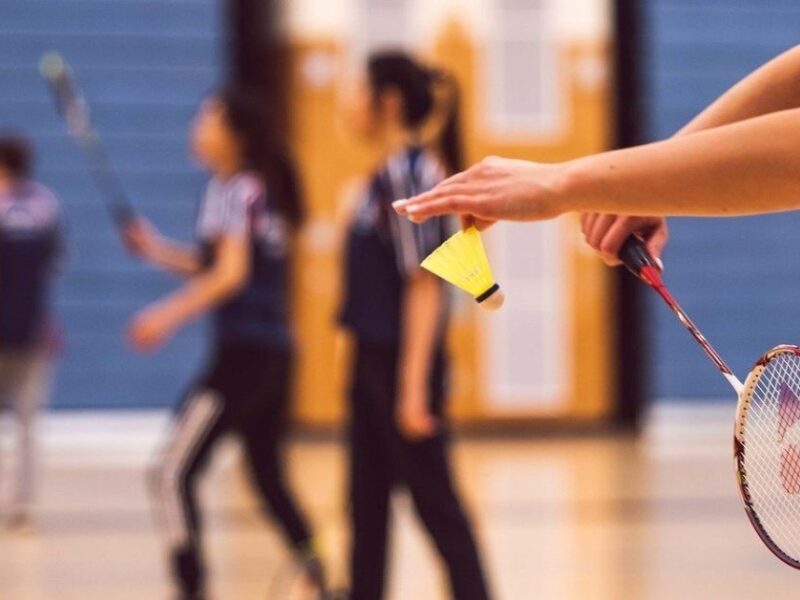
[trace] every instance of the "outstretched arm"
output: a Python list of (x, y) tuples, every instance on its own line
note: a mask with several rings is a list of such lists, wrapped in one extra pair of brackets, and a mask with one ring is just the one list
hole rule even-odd
[[(678, 132), (677, 136), (686, 135), (774, 112), (800, 107), (800, 46), (796, 46), (767, 63), (735, 85)], [(639, 235), (645, 242), (652, 255), (660, 256), (668, 237), (668, 229), (664, 217), (637, 217), (589, 212), (581, 215), (581, 228), (587, 244), (595, 250), (606, 263), (613, 266), (621, 263), (617, 256), (625, 240), (632, 234)]]
[(678, 132), (678, 135), (688, 134), (776, 112), (800, 107), (800, 44), (775, 58), (750, 74), (731, 88)]
[(708, 216), (732, 216), (791, 210), (800, 205), (800, 109), (791, 109), (644, 146), (603, 153), (559, 164), (544, 164), (497, 158), (491, 158), (447, 180), (429, 192), (396, 203), (395, 209), (415, 221), (423, 221), (436, 215), (457, 214), (482, 221), (547, 219), (570, 211), (649, 216), (681, 215)]

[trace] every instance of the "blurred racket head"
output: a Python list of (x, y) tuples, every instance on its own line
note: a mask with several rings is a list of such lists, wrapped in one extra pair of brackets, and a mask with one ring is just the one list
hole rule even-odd
[(72, 71), (65, 59), (57, 52), (48, 52), (40, 58), (39, 69), (40, 73), (51, 88), (58, 112), (64, 120), (70, 134), (80, 144), (91, 144), (95, 135), (92, 126), (88, 105), (75, 82)]
[(69, 134), (82, 150), (88, 162), (90, 170), (101, 191), (103, 199), (115, 224), (121, 229), (125, 228), (135, 216), (135, 212), (120, 181), (113, 170), (106, 152), (92, 123), (89, 106), (76, 82), (71, 68), (64, 58), (56, 52), (50, 52), (43, 55), (40, 61), (39, 70), (42, 76), (48, 84), (53, 96), (57, 111), (64, 121)]
[(56, 52), (48, 52), (43, 55), (39, 64), (39, 69), (42, 76), (47, 80), (52, 82), (57, 80), (64, 75), (66, 68), (66, 63), (60, 54)]
[(763, 541), (774, 554), (792, 567), (800, 568), (800, 348), (782, 344), (761, 357), (746, 381), (737, 406), (734, 446), (738, 481), (749, 519)]

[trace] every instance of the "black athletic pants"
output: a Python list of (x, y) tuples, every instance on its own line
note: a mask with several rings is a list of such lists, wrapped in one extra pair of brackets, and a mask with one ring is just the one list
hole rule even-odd
[[(404, 484), (410, 492), (418, 515), (436, 547), (447, 569), (452, 597), (458, 600), (487, 600), (488, 592), (475, 540), (451, 477), (446, 431), (420, 442), (406, 441), (395, 426), (398, 362), (397, 347), (359, 341), (351, 378), (350, 471), (350, 494), (352, 526), (351, 571), (352, 600), (379, 600), (383, 597), (388, 545), (390, 494), (396, 483)], [(434, 362), (430, 386), (431, 410), (440, 420), (444, 418), (445, 359), (440, 355)]]
[(206, 583), (200, 540), (201, 520), (197, 500), (197, 482), (216, 443), (226, 432), (240, 436), (253, 482), (290, 543), (299, 550), (306, 547), (311, 539), (309, 529), (286, 485), (281, 447), (290, 400), (292, 356), (290, 352), (262, 346), (222, 345), (216, 351), (207, 370), (192, 387), (178, 411), (166, 446), (150, 476), (155, 505), (168, 535), (172, 572), (185, 598), (201, 594)]

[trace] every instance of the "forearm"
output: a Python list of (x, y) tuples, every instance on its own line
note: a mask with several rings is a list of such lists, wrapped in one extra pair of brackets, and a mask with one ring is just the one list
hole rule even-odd
[(644, 146), (599, 154), (565, 163), (555, 178), (552, 202), (566, 211), (599, 212), (627, 215), (656, 216), (733, 216), (797, 209), (800, 202), (800, 109), (792, 109)]
[(190, 245), (177, 242), (164, 238), (160, 238), (150, 254), (146, 257), (148, 261), (163, 269), (181, 276), (190, 276), (199, 272), (201, 267), (199, 254), (196, 248)]
[(162, 307), (169, 315), (170, 320), (177, 328), (208, 312), (231, 296), (241, 287), (239, 280), (212, 271), (207, 274), (201, 275), (193, 278), (185, 285), (159, 302)]
[(800, 45), (777, 57), (749, 75), (729, 90), (682, 129), (677, 135), (693, 133), (771, 113), (800, 107)]
[(441, 296), (444, 292), (441, 285), (433, 276), (426, 273), (420, 273), (409, 282), (403, 302), (403, 325), (400, 364), (400, 388), (401, 393), (410, 389), (420, 392), (425, 392), (430, 373), (430, 368), (440, 324)]

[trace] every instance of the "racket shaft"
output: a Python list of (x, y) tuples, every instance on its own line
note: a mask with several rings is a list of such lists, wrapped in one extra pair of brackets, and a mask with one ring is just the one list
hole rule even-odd
[(712, 346), (699, 329), (670, 293), (663, 282), (658, 265), (655, 260), (650, 254), (642, 240), (632, 235), (626, 241), (620, 251), (619, 256), (626, 268), (656, 291), (670, 308), (734, 389), (739, 394), (743, 388), (742, 383), (736, 377), (723, 359)]
[(653, 273), (644, 272), (641, 276), (661, 297), (696, 341), (738, 394), (742, 391), (743, 386), (724, 360), (714, 348), (703, 334), (666, 288), (662, 281), (659, 272), (653, 267), (647, 267), (648, 270), (652, 269)]
[(91, 133), (80, 140), (81, 144), (90, 167), (91, 172), (100, 190), (104, 201), (116, 226), (123, 227), (134, 217), (135, 212), (125, 193), (121, 184), (111, 168), (110, 161), (96, 134), (93, 130)]

